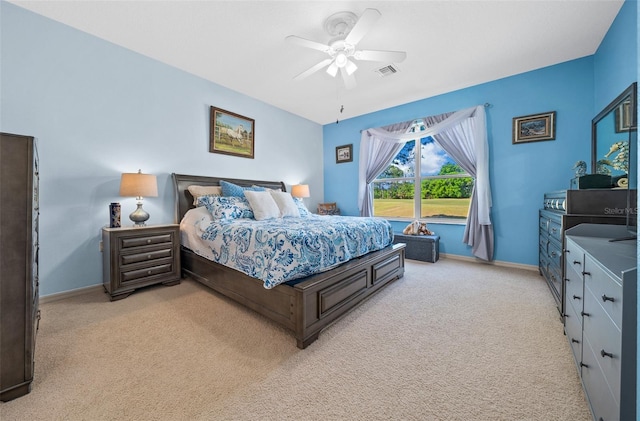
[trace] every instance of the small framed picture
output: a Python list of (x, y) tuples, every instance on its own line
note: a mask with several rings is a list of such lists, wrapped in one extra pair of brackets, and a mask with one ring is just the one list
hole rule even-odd
[(615, 110), (615, 133), (627, 132), (630, 130), (632, 118), (631, 102), (628, 99), (618, 106)]
[(254, 159), (254, 150), (255, 120), (235, 113), (211, 106), (210, 109), (210, 139), (209, 152), (230, 155)]
[(353, 161), (353, 157), (352, 144), (348, 144), (350, 145), (345, 145), (336, 147), (336, 163), (340, 163), (351, 162)]
[(556, 113), (554, 110), (553, 112), (549, 112), (513, 118), (513, 133), (512, 144), (550, 140), (555, 140), (555, 127)]

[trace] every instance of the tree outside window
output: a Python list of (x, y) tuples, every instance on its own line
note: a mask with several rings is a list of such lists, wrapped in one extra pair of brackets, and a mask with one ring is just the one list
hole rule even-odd
[(416, 153), (416, 140), (407, 142), (391, 163), (373, 183), (374, 193), (374, 216), (404, 219), (428, 219), (432, 220), (457, 219), (463, 220), (467, 217), (473, 185), (473, 178), (451, 159), (447, 153), (435, 143), (430, 136), (418, 141), (420, 153)]

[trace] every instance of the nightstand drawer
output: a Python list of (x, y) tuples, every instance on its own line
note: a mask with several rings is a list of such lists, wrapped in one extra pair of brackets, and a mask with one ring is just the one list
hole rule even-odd
[(121, 243), (120, 248), (123, 250), (129, 248), (149, 245), (166, 243), (170, 243), (173, 241), (171, 232), (166, 234), (149, 236), (133, 237), (121, 237)]
[(140, 281), (145, 278), (165, 273), (172, 272), (173, 268), (171, 262), (166, 264), (160, 265), (140, 269), (131, 271), (125, 271), (121, 272), (121, 282), (123, 283), (135, 281)]
[(131, 254), (125, 255), (121, 255), (121, 260), (120, 262), (123, 266), (136, 263), (150, 261), (165, 258), (172, 258), (172, 249), (162, 249), (160, 250), (155, 250), (142, 253)]

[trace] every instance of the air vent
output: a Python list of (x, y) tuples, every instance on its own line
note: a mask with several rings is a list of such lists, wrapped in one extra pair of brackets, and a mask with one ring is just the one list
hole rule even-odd
[(390, 76), (400, 71), (399, 70), (398, 68), (391, 64), (377, 69), (374, 71), (379, 74), (381, 77), (385, 77)]

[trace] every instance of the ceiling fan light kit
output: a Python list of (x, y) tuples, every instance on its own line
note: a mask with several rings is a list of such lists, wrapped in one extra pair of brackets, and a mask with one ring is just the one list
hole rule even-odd
[(319, 50), (329, 55), (329, 57), (294, 77), (295, 80), (301, 80), (315, 73), (326, 66), (326, 72), (333, 77), (340, 71), (345, 86), (348, 90), (356, 86), (354, 74), (358, 67), (353, 61), (400, 62), (406, 58), (406, 53), (399, 51), (365, 50), (355, 50), (358, 43), (374, 25), (381, 15), (377, 9), (366, 9), (359, 19), (353, 12), (339, 12), (332, 15), (325, 21), (324, 28), (329, 35), (337, 37), (326, 44), (313, 41), (293, 35), (286, 37), (287, 41), (303, 47)]

